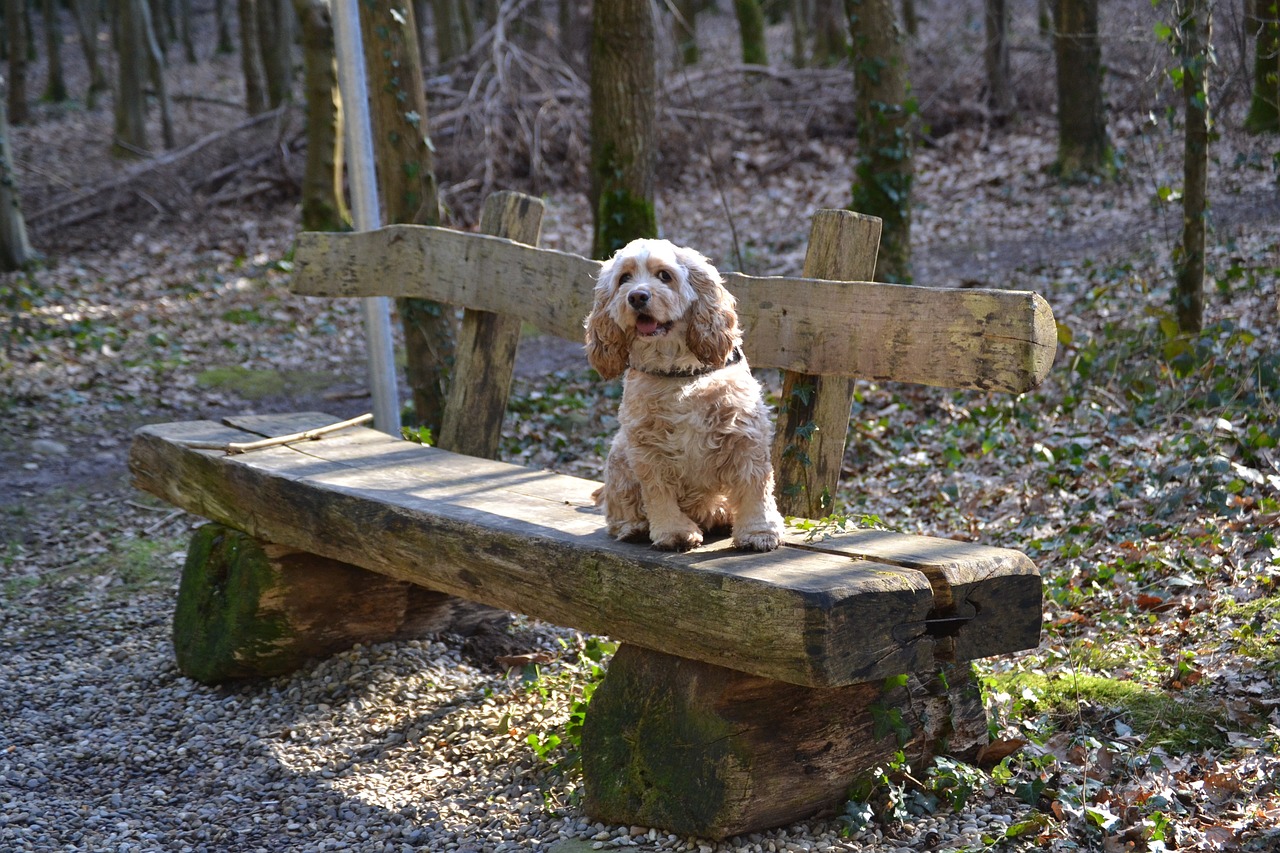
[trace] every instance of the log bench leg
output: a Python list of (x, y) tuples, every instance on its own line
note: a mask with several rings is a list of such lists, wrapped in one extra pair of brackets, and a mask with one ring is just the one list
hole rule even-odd
[(913, 762), (941, 752), (969, 758), (988, 737), (985, 713), (968, 664), (949, 668), (944, 677), (912, 678), (906, 686), (888, 688), (878, 682), (824, 690), (793, 685), (624, 644), (615, 654), (605, 678), (593, 695), (583, 730), (584, 807), (588, 815), (605, 823), (656, 826), (678, 834), (717, 839), (783, 825), (840, 808), (857, 776), (889, 762), (900, 747)]
[(350, 564), (270, 544), (218, 523), (206, 523), (193, 533), (181, 579), (173, 627), (173, 642), (180, 672), (207, 685), (238, 678), (282, 675), (298, 668), (309, 659), (332, 654), (358, 644), (415, 638), (438, 632), (471, 633), (481, 625), (507, 620), (507, 613), (408, 583), (394, 580)]

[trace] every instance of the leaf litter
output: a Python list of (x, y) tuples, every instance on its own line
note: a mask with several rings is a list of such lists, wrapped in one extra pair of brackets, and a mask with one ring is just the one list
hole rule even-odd
[[(1019, 397), (859, 382), (837, 508), (896, 529), (1024, 549), (1045, 575), (1044, 640), (1035, 651), (981, 663), (994, 746), (972, 772), (942, 765), (886, 774), (868, 798), (867, 819), (906, 835), (919, 814), (967, 805), (955, 793), (1008, 810), (1005, 835), (983, 837), (976, 847), (1126, 850), (1273, 850), (1280, 841), (1280, 440), (1280, 239), (1273, 141), (1240, 135), (1238, 101), (1221, 119), (1210, 180), (1213, 209), (1206, 333), (1189, 340), (1171, 333), (1166, 309), (1180, 210), (1160, 190), (1179, 184), (1179, 127), (1155, 110), (1128, 110), (1111, 128), (1124, 164), (1117, 182), (1062, 185), (1047, 172), (1054, 156), (1052, 122), (1032, 115), (1005, 129), (965, 123), (918, 151), (914, 243), (917, 284), (1032, 289), (1049, 299), (1060, 326), (1060, 352), (1046, 385)], [(362, 333), (354, 304), (294, 297), (288, 291), (295, 200), (284, 190), (195, 217), (124, 222), (111, 239), (83, 238), (64, 251), (46, 234), (47, 266), (0, 278), (7, 316), (0, 366), (4, 418), (0, 423), (0, 608), (89, 613), (127, 596), (148, 605), (120, 616), (119, 626), (142, 631), (170, 606), (185, 532), (194, 521), (130, 490), (123, 462), (131, 430), (141, 423), (309, 407), (344, 417), (364, 411)], [(665, 231), (733, 267), (761, 274), (799, 273), (809, 211), (845, 204), (851, 171), (846, 141), (822, 135), (802, 143), (748, 130), (728, 135), (728, 148), (689, 152), (659, 191)], [(577, 346), (528, 335), (504, 434), (505, 459), (599, 478), (619, 388), (593, 379)], [(85, 164), (81, 151), (103, 149), (102, 113), (44, 109), (42, 122), (14, 133), (28, 175), (59, 172), (33, 154), (48, 140), (50, 155)], [(544, 245), (582, 252), (589, 243), (589, 214), (571, 184), (549, 193)], [(218, 367), (267, 373), (304, 372), (329, 376), (328, 386), (249, 399), (236, 384), (200, 381)], [(723, 194), (687, 192), (714, 173), (724, 179)], [(1161, 103), (1155, 83), (1143, 83), (1146, 102)], [(82, 144), (73, 158), (64, 151), (78, 132)]]

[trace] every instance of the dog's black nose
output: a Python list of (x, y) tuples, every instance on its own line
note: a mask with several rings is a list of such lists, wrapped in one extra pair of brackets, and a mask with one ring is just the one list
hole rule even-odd
[(638, 288), (629, 293), (627, 299), (628, 303), (633, 309), (640, 310), (646, 307), (650, 298), (649, 291)]

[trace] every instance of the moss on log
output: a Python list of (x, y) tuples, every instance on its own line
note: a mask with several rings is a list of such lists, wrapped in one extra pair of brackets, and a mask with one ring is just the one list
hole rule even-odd
[(949, 667), (945, 678), (925, 677), (823, 689), (801, 687), (624, 644), (617, 652), (605, 679), (593, 694), (583, 733), (584, 808), (592, 818), (606, 823), (660, 826), (674, 833), (717, 839), (780, 825), (839, 808), (855, 778), (886, 762), (901, 748), (911, 760), (922, 760), (942, 751), (962, 757), (972, 756), (987, 737), (986, 717), (968, 666)]
[(506, 618), (506, 613), (380, 575), (340, 561), (265, 543), (233, 528), (212, 522), (195, 530), (182, 574), (173, 626), (173, 639), (179, 671), (200, 682), (213, 684), (239, 678), (281, 675), (293, 671), (309, 659), (331, 654), (355, 645), (418, 637), (447, 630), (466, 634), (485, 622)]

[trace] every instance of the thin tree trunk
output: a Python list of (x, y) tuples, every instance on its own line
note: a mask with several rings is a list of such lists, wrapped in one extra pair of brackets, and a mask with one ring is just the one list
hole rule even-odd
[(148, 5), (144, 0), (137, 2), (137, 11), (142, 20), (142, 32), (149, 59), (149, 72), (159, 105), (161, 116), (163, 142), (166, 149), (172, 149), (177, 145), (172, 119), (171, 101), (168, 94), (165, 72), (165, 58), (155, 35), (154, 25)]
[(22, 269), (32, 258), (34, 253), (28, 241), (24, 218), (21, 209), (19, 191), (13, 167), (13, 160), (10, 142), (10, 133), (5, 105), (0, 100), (0, 271), (12, 271)]
[(28, 51), (28, 31), (26, 25), (22, 0), (4, 0), (7, 37), (5, 41), (8, 51), (9, 68), (8, 91), (8, 108), (10, 123), (15, 124), (25, 124), (29, 117), (26, 88), (26, 71)]
[(129, 157), (145, 156), (148, 152), (145, 89), (149, 58), (143, 13), (144, 0), (116, 0), (116, 12), (114, 25), (118, 75), (114, 100), (115, 134), (112, 151), (116, 156)]
[(700, 0), (679, 0), (674, 4), (675, 16), (675, 35), (682, 63), (686, 66), (696, 64), (699, 60), (699, 47), (697, 39), (697, 15), (700, 5)]
[(1007, 0), (985, 0), (985, 49), (984, 54), (988, 84), (988, 105), (998, 119), (1006, 118), (1014, 111), (1014, 98), (1010, 76), (1010, 61), (1008, 37), (1009, 12)]
[(798, 68), (807, 66), (809, 60), (808, 45), (812, 29), (813, 15), (813, 5), (812, 0), (790, 0), (789, 7), (792, 26), (792, 41), (793, 65)]
[(734, 7), (738, 22), (742, 49), (742, 59), (745, 64), (768, 65), (765, 37), (765, 20), (759, 0), (734, 0)]
[(337, 77), (335, 45), (329, 0), (295, 0), (303, 53), (304, 92), (307, 120), (307, 148), (302, 190), (302, 228), (309, 231), (341, 231), (349, 225), (342, 189), (342, 112)]
[(272, 109), (292, 100), (293, 64), (292, 60), (293, 28), (290, 0), (256, 0), (256, 13), (258, 25), (258, 43), (261, 54), (268, 108)]
[(852, 37), (855, 98), (858, 114), (856, 137), (857, 151), (851, 210), (883, 219), (883, 230), (876, 278), (891, 282), (911, 281), (910, 209), (913, 178), (911, 120), (907, 99), (908, 77), (902, 38), (890, 0), (844, 0)]
[(432, 0), (433, 17), (435, 22), (438, 62), (442, 64), (454, 59), (465, 51), (465, 34), (458, 0)]
[(42, 97), (47, 101), (59, 103), (67, 100), (68, 95), (64, 77), (61, 55), (62, 38), (58, 4), (57, 0), (42, 0), (42, 14), (44, 19), (48, 74), (46, 87)]
[(190, 64), (194, 64), (198, 61), (192, 28), (192, 0), (178, 0), (178, 24), (179, 34), (183, 47), (185, 60)]
[[(424, 88), (416, 26), (411, 3), (359, 4), (365, 55), (370, 58), (368, 67), (371, 114), (380, 195), (385, 209), (384, 222), (439, 225), (440, 213), (432, 145), (428, 133), (428, 108)], [(407, 379), (412, 393), (415, 422), (439, 435), (448, 393), (449, 370), (453, 362), (455, 339), (453, 314), (445, 305), (425, 299), (398, 299), (397, 304), (404, 329)]]
[(1182, 90), (1185, 106), (1186, 124), (1184, 146), (1183, 232), (1176, 260), (1176, 284), (1173, 302), (1179, 327), (1184, 333), (1198, 333), (1203, 327), (1207, 197), (1208, 152), (1211, 132), (1209, 105), (1209, 49), (1212, 39), (1212, 0), (1182, 0), (1176, 5), (1178, 50), (1182, 66)]
[(612, 0), (593, 3), (590, 63), (591, 204), (594, 215), (593, 257), (605, 258), (634, 238), (657, 236), (655, 204), (656, 122), (656, 62), (655, 25), (649, 0)]
[(1249, 8), (1245, 26), (1254, 36), (1255, 49), (1251, 101), (1244, 125), (1247, 131), (1253, 133), (1280, 133), (1280, 2), (1276, 0), (1245, 0)]
[(90, 74), (90, 83), (85, 99), (87, 108), (92, 109), (96, 102), (96, 95), (109, 89), (110, 85), (99, 60), (97, 39), (98, 31), (98, 19), (95, 0), (73, 0), (74, 15), (80, 40)]
[(814, 45), (812, 55), (812, 64), (816, 66), (831, 66), (843, 61), (848, 55), (849, 46), (848, 35), (848, 23), (841, 7), (841, 0), (816, 0), (814, 11)]
[(230, 16), (227, 9), (227, 5), (230, 0), (214, 0), (216, 36), (216, 44), (215, 51), (220, 54), (229, 54), (234, 52), (234, 42), (231, 35)]
[(918, 37), (918, 17), (914, 0), (901, 0), (903, 29), (909, 38), (914, 39)]
[(1061, 174), (1069, 178), (1081, 174), (1108, 175), (1113, 167), (1111, 147), (1108, 138), (1102, 84), (1103, 69), (1098, 24), (1098, 0), (1057, 0), (1055, 7), (1054, 39), (1057, 79), (1059, 145), (1057, 167)]
[(246, 107), (249, 115), (257, 115), (267, 110), (267, 98), (261, 58), (260, 38), (258, 31), (256, 6), (258, 2), (267, 2), (267, 0), (238, 0), (237, 5), (240, 28), (242, 67), (245, 81)]

